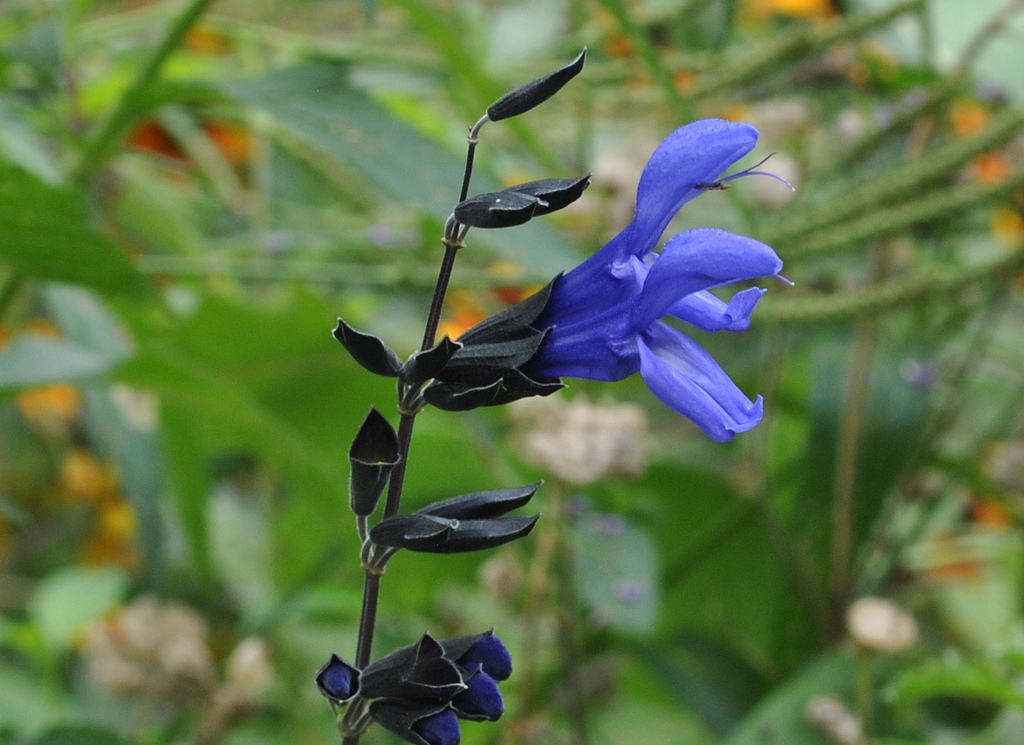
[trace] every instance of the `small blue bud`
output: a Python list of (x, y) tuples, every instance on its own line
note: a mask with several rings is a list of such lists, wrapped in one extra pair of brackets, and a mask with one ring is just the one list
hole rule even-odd
[(466, 681), (468, 688), (457, 695), (452, 702), (458, 714), (469, 719), (496, 721), (504, 714), (504, 703), (496, 681), (481, 670)]
[(508, 679), (512, 672), (512, 659), (510, 653), (498, 636), (491, 634), (487, 634), (478, 639), (456, 662), (465, 669), (470, 670), (479, 667), (489, 676), (496, 681), (502, 681)]
[(315, 682), (323, 695), (336, 704), (344, 704), (358, 692), (360, 671), (344, 662), (337, 655), (333, 654), (329, 660), (318, 672), (315, 678)]
[(454, 709), (446, 708), (441, 711), (423, 718), (416, 722), (412, 727), (412, 731), (430, 745), (460, 745), (461, 735), (458, 719)]

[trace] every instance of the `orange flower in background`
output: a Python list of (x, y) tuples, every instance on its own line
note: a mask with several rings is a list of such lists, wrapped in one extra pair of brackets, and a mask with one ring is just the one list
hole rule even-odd
[(978, 133), (985, 127), (990, 117), (991, 113), (988, 107), (975, 99), (962, 98), (953, 103), (950, 114), (950, 122), (953, 133), (958, 137), (965, 138)]
[(985, 153), (972, 160), (970, 167), (972, 177), (980, 183), (990, 185), (998, 184), (1006, 179), (1012, 171), (1012, 166), (1004, 157), (997, 153)]
[(140, 557), (137, 544), (138, 522), (135, 510), (123, 495), (119, 477), (116, 470), (111, 464), (101, 461), (91, 452), (83, 448), (74, 448), (64, 461), (60, 479), (61, 493), (67, 501), (89, 503), (94, 510), (92, 527), (81, 550), (81, 559), (88, 564), (116, 564), (129, 568), (135, 568), (139, 565)]
[(680, 93), (687, 94), (691, 93), (694, 89), (696, 85), (696, 77), (692, 72), (682, 70), (674, 73), (673, 78), (674, 86)]
[(990, 228), (992, 233), (1000, 242), (1009, 247), (1019, 246), (1024, 239), (1024, 217), (1020, 209), (1008, 206), (997, 207), (993, 212)]
[[(251, 162), (253, 150), (253, 142), (251, 133), (239, 125), (230, 122), (212, 121), (204, 121), (201, 126), (205, 134), (219, 151), (226, 161), (237, 167)], [(188, 155), (173, 137), (155, 119), (145, 119), (129, 135), (127, 141), (130, 147), (166, 158), (183, 161), (188, 159)]]
[(62, 494), (71, 501), (81, 501), (93, 503), (119, 499), (119, 481), (115, 470), (111, 465), (100, 462), (93, 453), (83, 448), (75, 448), (65, 457), (60, 476), (60, 485)]
[[(26, 389), (17, 394), (16, 403), (25, 418), (35, 425), (62, 432), (80, 413), (82, 402), (81, 393), (77, 387), (67, 384), (58, 383)], [(61, 337), (60, 330), (51, 320), (43, 318), (32, 318), (25, 323), (24, 332), (50, 339)], [(0, 329), (0, 347), (4, 346), (8, 338), (8, 332)]]
[(211, 55), (224, 55), (230, 50), (230, 38), (221, 32), (204, 25), (195, 25), (188, 30), (182, 44), (188, 50)]
[(743, 7), (744, 12), (755, 17), (781, 16), (797, 18), (830, 18), (838, 13), (831, 0), (745, 0)]
[(130, 147), (164, 157), (177, 160), (184, 160), (186, 156), (183, 150), (177, 143), (163, 128), (155, 119), (146, 119), (136, 126), (129, 135), (127, 141)]
[(482, 307), (478, 293), (467, 290), (458, 290), (450, 293), (448, 297), (448, 305), (453, 310), (440, 322), (438, 330), (438, 337), (448, 336), (454, 340), (467, 330), (487, 317), (487, 311)]
[(968, 516), (973, 523), (995, 528), (1008, 528), (1013, 527), (1016, 521), (1012, 512), (1002, 503), (992, 498), (977, 495), (971, 498), (968, 507)]
[(244, 165), (252, 161), (253, 147), (253, 142), (251, 133), (237, 124), (222, 122), (209, 121), (203, 123), (203, 129), (206, 134), (213, 142), (226, 160), (233, 165), (238, 166)]
[(137, 568), (141, 560), (136, 540), (138, 532), (138, 521), (134, 508), (125, 500), (119, 499), (102, 504), (96, 516), (93, 528), (82, 549), (81, 557), (84, 563), (92, 565), (109, 564), (117, 564), (129, 569)]

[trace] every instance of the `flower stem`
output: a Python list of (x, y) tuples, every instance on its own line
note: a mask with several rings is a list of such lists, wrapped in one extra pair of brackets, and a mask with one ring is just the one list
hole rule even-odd
[[(425, 351), (433, 346), (446, 294), (451, 278), (458, 251), (464, 244), (465, 228), (451, 217), (446, 226), (443, 242), (445, 249), (426, 321), (421, 351)], [(370, 663), (375, 632), (383, 565), (375, 566), (372, 561), (372, 548), (369, 561), (364, 560), (365, 573), (363, 598), (354, 666), (362, 670)], [(384, 519), (399, 515), (406, 471), (417, 410), (403, 410), (398, 429), (398, 462), (390, 476), (383, 514)], [(471, 174), (477, 134), (485, 119), (481, 119), (471, 132), (460, 202), (465, 198)], [(338, 725), (343, 735), (343, 745), (358, 745), (361, 734), (345, 734), (352, 731), (344, 726), (350, 723), (347, 716), (345, 722)]]

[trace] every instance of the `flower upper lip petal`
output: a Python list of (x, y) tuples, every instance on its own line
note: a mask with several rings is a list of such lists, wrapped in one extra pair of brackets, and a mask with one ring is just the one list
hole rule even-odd
[(652, 249), (672, 218), (685, 203), (701, 193), (698, 185), (714, 182), (733, 164), (752, 150), (758, 140), (758, 132), (752, 125), (719, 119), (706, 119), (694, 122), (677, 130), (662, 143), (652, 156), (645, 169), (639, 183), (633, 241), (637, 253), (644, 253)]

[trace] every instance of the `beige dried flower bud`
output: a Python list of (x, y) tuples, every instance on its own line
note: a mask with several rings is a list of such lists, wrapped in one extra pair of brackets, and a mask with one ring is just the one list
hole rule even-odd
[(807, 721), (827, 738), (838, 745), (863, 745), (866, 741), (861, 720), (849, 710), (842, 700), (833, 696), (823, 695), (812, 698), (805, 707), (805, 716)]
[(865, 597), (857, 600), (847, 609), (846, 620), (847, 628), (853, 640), (863, 648), (893, 654), (905, 651), (915, 644), (917, 637), (917, 623), (911, 615), (891, 601), (880, 597)]
[(216, 678), (213, 659), (208, 642), (208, 631), (204, 620), (196, 611), (177, 603), (162, 604), (153, 596), (142, 596), (93, 628), (88, 634), (82, 651), (89, 673), (98, 686), (121, 698), (133, 698), (175, 706), (202, 699), (212, 690)]
[(633, 404), (591, 403), (584, 397), (580, 396), (567, 403), (563, 398), (552, 396), (545, 398), (524, 399), (510, 406), (510, 413), (516, 425), (515, 444), (527, 462), (544, 469), (563, 481), (573, 484), (593, 483), (608, 477), (637, 477), (646, 467), (646, 416), (641, 408)]
[(518, 592), (525, 578), (525, 572), (521, 562), (517, 558), (513, 551), (502, 551), (487, 559), (480, 567), (478, 574), (480, 582), (486, 592), (504, 602), (510, 601)]
[(259, 701), (271, 687), (274, 677), (274, 670), (268, 644), (262, 637), (249, 637), (240, 641), (226, 661), (225, 674), (227, 681), (240, 689), (253, 702)]

